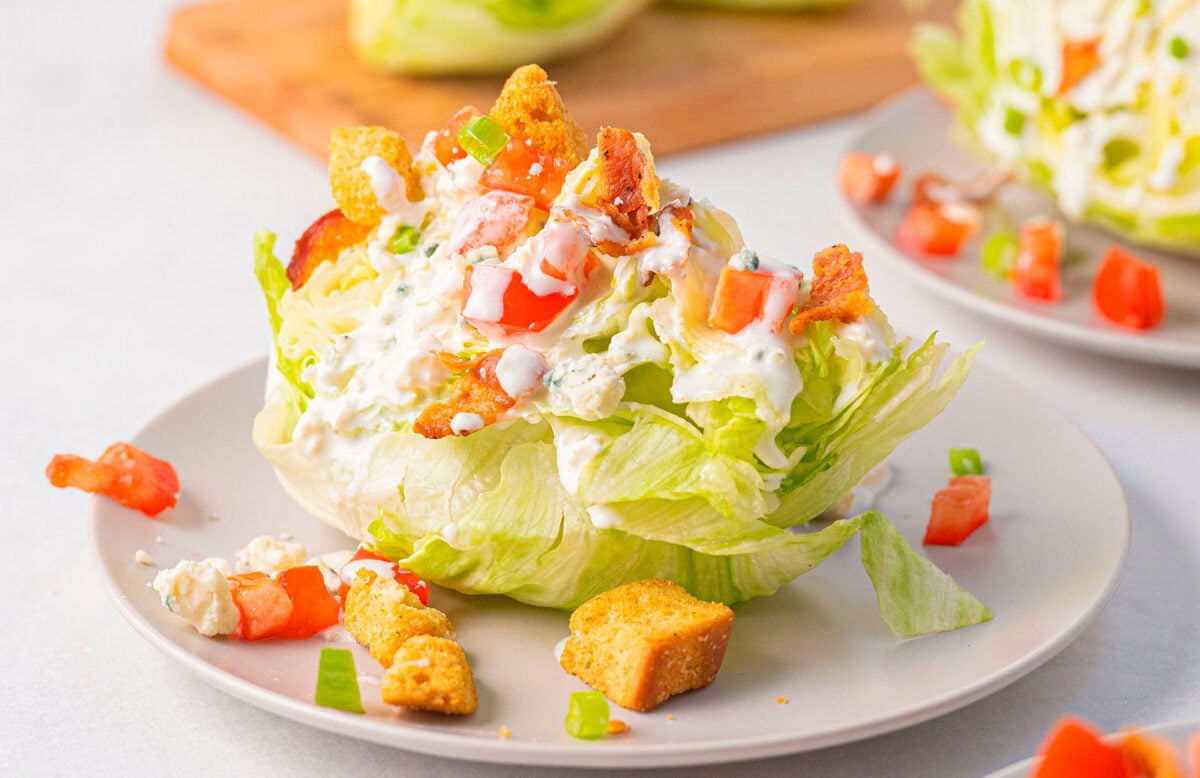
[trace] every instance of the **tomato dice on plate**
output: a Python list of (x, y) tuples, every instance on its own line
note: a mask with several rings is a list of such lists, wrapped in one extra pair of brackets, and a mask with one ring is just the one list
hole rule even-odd
[(287, 628), (294, 608), (292, 600), (281, 582), (258, 571), (229, 577), (232, 598), (241, 616), (238, 632), (244, 640), (254, 641), (280, 635)]
[(957, 255), (978, 228), (980, 217), (978, 209), (969, 203), (953, 201), (940, 203), (930, 201), (914, 203), (906, 213), (896, 232), (896, 242), (901, 248), (914, 253), (931, 256), (948, 257)]
[(1158, 269), (1117, 246), (1111, 246), (1105, 256), (1093, 285), (1093, 299), (1099, 311), (1107, 318), (1116, 324), (1134, 329), (1146, 329), (1154, 327), (1161, 323), (1165, 312)]
[(1091, 778), (1126, 778), (1127, 774), (1121, 749), (1117, 746), (1104, 741), (1100, 733), (1078, 718), (1066, 717), (1058, 723), (1047, 738), (1040, 752), (1042, 758), (1033, 772), (1034, 778), (1077, 778), (1084, 776)]
[(329, 593), (320, 570), (315, 565), (305, 565), (286, 569), (279, 574), (277, 579), (292, 601), (293, 609), (286, 625), (278, 636), (289, 639), (306, 639), (338, 623), (340, 607), (338, 601)]
[(55, 455), (45, 470), (52, 485), (59, 488), (74, 487), (88, 492), (107, 496), (126, 506), (140, 511), (153, 518), (163, 511), (176, 505), (180, 488), (177, 474), (170, 463), (155, 457), (128, 443), (118, 443), (111, 446), (94, 462), (85, 458), (68, 454)]
[(1055, 220), (1047, 218), (1034, 218), (1021, 225), (1018, 237), (1019, 248), (1012, 274), (1012, 280), (1016, 290), (1027, 298), (1050, 301), (1058, 300), (1062, 297), (1061, 262), (1063, 250), (1063, 234), (1061, 225)]
[(876, 203), (884, 201), (890, 193), (900, 174), (901, 168), (892, 155), (861, 152), (849, 152), (843, 158), (839, 167), (838, 178), (840, 187), (847, 198), (853, 202), (860, 204)]
[(951, 478), (947, 486), (935, 494), (932, 503), (930, 519), (922, 543), (930, 545), (959, 545), (980, 526), (988, 520), (991, 491), (991, 477), (980, 475), (965, 475)]

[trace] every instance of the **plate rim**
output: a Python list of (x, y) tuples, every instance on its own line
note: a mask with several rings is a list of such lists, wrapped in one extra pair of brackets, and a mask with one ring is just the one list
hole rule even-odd
[[(1119, 553), (1103, 583), (1069, 627), (1031, 653), (966, 685), (865, 723), (813, 731), (803, 737), (771, 735), (758, 738), (616, 745), (602, 741), (563, 744), (517, 739), (486, 738), (400, 726), (395, 722), (367, 718), (301, 701), (229, 674), (170, 640), (133, 607), (115, 577), (104, 564), (102, 529), (105, 514), (120, 516), (135, 512), (96, 495), (88, 500), (88, 553), (107, 597), (141, 637), (212, 686), (268, 712), (333, 734), (442, 758), (482, 763), (585, 768), (666, 767), (741, 762), (797, 754), (863, 740), (914, 726), (965, 707), (1028, 675), (1058, 654), (1092, 623), (1117, 590), (1128, 560), (1132, 527), (1126, 491), (1107, 457), (1082, 428), (1045, 397), (998, 370), (976, 363), (971, 370), (1038, 398), (1044, 412), (1056, 416), (1090, 445), (1119, 494), (1121, 515)], [(268, 358), (260, 357), (223, 372), (175, 400), (142, 424), (130, 440), (136, 445), (149, 430), (215, 388), (251, 372), (266, 376)], [(466, 753), (462, 749), (465, 740), (471, 744)], [(934, 635), (915, 640), (938, 638)]]
[[(837, 186), (834, 199), (841, 218), (872, 246), (872, 259), (878, 255), (910, 281), (968, 311), (979, 313), (1056, 342), (1131, 361), (1186, 368), (1200, 368), (1200, 344), (1191, 347), (1187, 342), (1155, 340), (1137, 332), (1118, 329), (1100, 329), (1076, 323), (1034, 315), (968, 290), (916, 262), (868, 224), (861, 214), (861, 208), (848, 200)], [(850, 151), (862, 150), (864, 136), (912, 112), (925, 110), (937, 104), (937, 96), (927, 87), (917, 86), (882, 102), (864, 116), (849, 140), (842, 145), (838, 159)]]

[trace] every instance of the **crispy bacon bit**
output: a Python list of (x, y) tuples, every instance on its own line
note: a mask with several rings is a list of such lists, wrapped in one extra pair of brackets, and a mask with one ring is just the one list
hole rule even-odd
[(978, 205), (986, 204), (993, 200), (1002, 188), (1013, 180), (1013, 173), (1009, 170), (997, 168), (987, 170), (975, 177), (964, 181), (952, 181), (937, 173), (926, 173), (919, 176), (913, 183), (913, 201), (917, 204), (927, 203), (940, 204), (952, 202), (967, 203)]
[(875, 307), (868, 293), (867, 277), (862, 265), (862, 255), (857, 252), (852, 252), (843, 244), (836, 244), (817, 253), (813, 261), (813, 279), (808, 300), (802, 304), (790, 324), (790, 333), (799, 335), (812, 321), (837, 320), (846, 323), (853, 321), (870, 312)]
[(655, 175), (641, 151), (633, 134), (627, 130), (605, 126), (599, 133), (598, 146), (602, 158), (603, 190), (599, 195), (597, 204), (613, 221), (616, 225), (630, 234), (631, 239), (637, 240), (650, 227), (652, 205), (647, 202), (643, 189), (643, 180), (648, 175)]
[(506, 411), (515, 406), (516, 400), (504, 391), (495, 372), (496, 366), (503, 353), (503, 349), (495, 349), (473, 360), (466, 360), (452, 354), (441, 353), (437, 355), (442, 363), (451, 371), (464, 373), (449, 399), (429, 404), (414, 421), (413, 430), (426, 438), (440, 438), (455, 435), (451, 425), (455, 416), (460, 413), (477, 414), (483, 421), (484, 426), (492, 424)]
[(294, 290), (299, 289), (309, 278), (316, 267), (325, 261), (335, 261), (343, 250), (364, 240), (373, 229), (347, 219), (339, 209), (334, 209), (320, 217), (310, 225), (296, 242), (291, 260), (287, 268), (287, 274)]

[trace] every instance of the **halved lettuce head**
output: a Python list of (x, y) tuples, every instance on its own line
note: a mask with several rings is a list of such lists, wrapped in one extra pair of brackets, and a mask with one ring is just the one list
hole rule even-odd
[(646, 5), (649, 0), (350, 0), (349, 31), (354, 48), (367, 64), (385, 70), (414, 74), (501, 73), (528, 62), (546, 62), (590, 46), (607, 36)]
[(918, 25), (911, 47), (922, 77), (955, 108), (957, 137), (991, 162), (1015, 170), (1026, 182), (1050, 191), (1067, 217), (1095, 222), (1139, 242), (1195, 252), (1200, 249), (1200, 51), (1188, 44), (1200, 27), (1200, 3), (1113, 3), (1076, 25), (1063, 5), (1036, 1), (964, 0), (958, 11), (958, 30), (931, 24)]
[[(952, 629), (990, 619), (989, 610), (911, 548), (882, 514), (870, 512), (812, 529), (805, 527), (891, 453), (897, 444), (939, 414), (968, 375), (974, 349), (946, 362), (945, 345), (899, 343), (883, 360), (867, 360), (826, 321), (810, 325), (794, 357), (804, 385), (776, 442), (787, 463), (783, 471), (765, 467), (753, 453), (764, 427), (752, 398), (736, 397), (681, 406), (671, 401), (669, 369), (647, 364), (626, 374), (625, 397), (614, 414), (596, 421), (556, 412), (498, 423), (464, 436), (428, 439), (405, 428), (383, 427), (356, 442), (354, 457), (313, 457), (292, 440), (310, 392), (299, 366), (365, 313), (375, 280), (365, 276), (339, 287), (333, 280), (357, 265), (348, 259), (320, 266), (311, 283), (339, 290), (328, 297), (338, 312), (323, 328), (301, 321), (320, 314), (287, 290), (269, 233), (256, 240), (258, 275), (273, 313), (288, 299), (288, 321), (272, 313), (277, 345), (264, 408), (255, 420), (254, 439), (288, 491), (311, 513), (376, 547), (433, 582), (465, 592), (502, 594), (536, 605), (568, 609), (616, 585), (644, 578), (674, 579), (699, 598), (732, 602), (767, 595), (825, 560), (855, 534), (860, 535), (863, 564), (876, 589), (881, 615), (898, 634), (906, 636)], [(578, 470), (576, 491), (565, 489), (558, 461), (563, 448), (587, 437), (597, 452)], [(293, 336), (280, 339), (291, 328), (312, 339), (306, 348)]]

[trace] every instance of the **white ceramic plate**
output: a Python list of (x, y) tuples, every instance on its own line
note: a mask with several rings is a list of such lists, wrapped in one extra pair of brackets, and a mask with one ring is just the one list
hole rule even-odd
[[(1200, 731), (1200, 719), (1192, 719), (1160, 724), (1149, 727), (1137, 727), (1143, 733), (1166, 739), (1174, 745), (1181, 756), (1186, 753), (1185, 749), (1189, 737)], [(1032, 757), (990, 774), (985, 778), (1028, 778), (1038, 761), (1037, 757)], [(1196, 765), (1195, 769), (1200, 769), (1200, 765)]]
[[(1026, 299), (1015, 292), (1011, 284), (985, 273), (978, 262), (979, 241), (968, 246), (957, 259), (929, 258), (903, 251), (892, 239), (908, 204), (911, 180), (923, 172), (937, 171), (953, 179), (968, 179), (984, 169), (981, 163), (953, 145), (949, 138), (951, 112), (924, 89), (893, 100), (875, 112), (850, 144), (849, 149), (893, 154), (903, 165), (903, 177), (885, 204), (860, 206), (839, 197), (845, 217), (869, 243), (868, 261), (886, 261), (926, 289), (948, 301), (1043, 336), (1081, 348), (1141, 361), (1200, 368), (1200, 256), (1188, 257), (1142, 247), (1132, 249), (1160, 270), (1167, 316), (1158, 328), (1141, 332), (1124, 329), (1107, 321), (1092, 306), (1091, 285), (1107, 247), (1120, 239), (1096, 227), (1077, 225), (1068, 228), (1068, 261), (1064, 267), (1064, 297), (1052, 304)], [(1028, 187), (1012, 186), (1004, 191), (1000, 204), (1018, 223), (1029, 216), (1057, 214), (1051, 199)]]
[[(518, 604), (501, 597), (469, 597), (435, 587), (432, 603), (449, 613), (476, 675), (481, 705), (476, 715), (460, 719), (391, 711), (379, 702), (377, 686), (363, 684), (366, 717), (311, 704), (321, 640), (251, 643), (201, 637), (164, 608), (148, 585), (155, 571), (134, 561), (135, 550), (146, 549), (159, 566), (172, 566), (181, 558), (230, 557), (256, 534), (292, 532), (312, 553), (346, 547), (347, 540), (292, 504), (250, 441), (251, 420), (260, 405), (266, 365), (259, 361), (194, 392), (148, 425), (133, 441), (176, 465), (183, 487), (180, 506), (153, 521), (99, 497), (91, 503), (91, 546), (105, 586), (120, 611), (147, 640), (222, 690), (286, 717), (341, 734), (416, 751), (481, 761), (600, 767), (677, 765), (750, 759), (820, 748), (899, 729), (959, 708), (1021, 677), (1060, 651), (1104, 605), (1117, 583), (1129, 545), (1128, 513), (1120, 483), (1098, 450), (1076, 427), (1037, 396), (979, 366), (945, 414), (896, 451), (893, 480), (877, 502), (911, 542), (919, 545), (933, 492), (947, 481), (947, 448), (966, 445), (980, 449), (995, 483), (991, 521), (959, 548), (928, 548), (929, 556), (993, 609), (993, 622), (947, 634), (900, 641), (882, 623), (853, 542), (823, 565), (769, 597), (740, 604), (724, 667), (712, 687), (681, 696), (644, 715), (614, 707), (614, 715), (631, 725), (631, 732), (594, 743), (568, 737), (562, 724), (570, 692), (587, 688), (557, 667), (552, 650), (567, 633), (567, 614)], [(359, 673), (377, 680), (381, 668), (343, 635), (336, 645), (354, 648)]]

